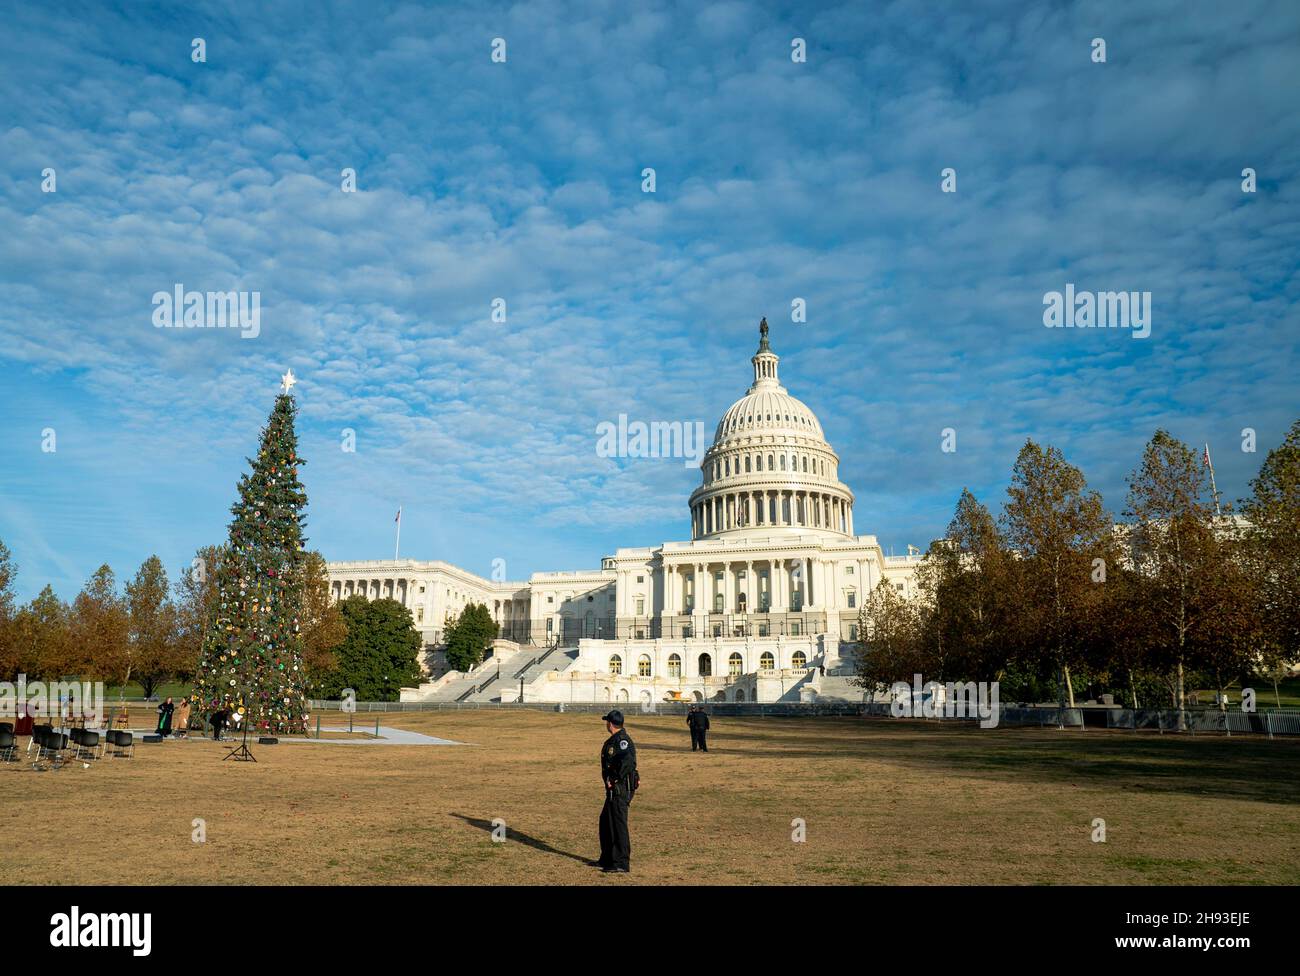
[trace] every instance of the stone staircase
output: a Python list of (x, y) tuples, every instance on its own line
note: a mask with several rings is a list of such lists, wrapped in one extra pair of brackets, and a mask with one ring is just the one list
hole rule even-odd
[(855, 683), (850, 675), (829, 673), (824, 675), (817, 675), (811, 684), (816, 693), (817, 701), (862, 703), (865, 699), (866, 690)]

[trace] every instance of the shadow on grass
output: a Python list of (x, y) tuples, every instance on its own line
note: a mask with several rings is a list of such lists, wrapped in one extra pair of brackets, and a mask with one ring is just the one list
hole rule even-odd
[[(752, 755), (756, 758), (860, 759), (1002, 780), (1018, 780), (1135, 791), (1291, 804), (1300, 803), (1300, 780), (1291, 772), (1300, 753), (1300, 742), (1219, 736), (1161, 735), (1100, 730), (1079, 732), (1032, 728), (981, 729), (969, 727), (887, 719), (820, 719), (786, 720), (774, 728), (767, 719), (720, 721), (711, 737), (711, 753)], [(638, 747), (644, 751), (678, 751), (664, 743), (642, 742)]]
[[(514, 828), (507, 825), (505, 829), (507, 838), (539, 851), (564, 857), (586, 864), (594, 863), (591, 858), (558, 849), (544, 841), (521, 832)], [(490, 821), (472, 817), (457, 813), (450, 815), (491, 834), (495, 828), (494, 824)]]

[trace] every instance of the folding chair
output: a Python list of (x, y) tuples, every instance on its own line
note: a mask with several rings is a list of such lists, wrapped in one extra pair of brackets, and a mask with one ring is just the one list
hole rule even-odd
[(102, 758), (103, 750), (100, 733), (93, 731), (82, 729), (77, 741), (78, 745), (76, 754), (77, 758), (96, 760)]
[(16, 746), (17, 742), (16, 738), (11, 730), (0, 730), (0, 761), (11, 763), (15, 761)]
[(133, 757), (134, 747), (133, 732), (118, 730), (111, 730), (107, 733), (113, 748), (112, 756), (129, 759)]
[(65, 734), (49, 731), (40, 733), (33, 737), (37, 742), (38, 748), (37, 757), (33, 764), (34, 768), (39, 768), (42, 761), (47, 761), (49, 769), (62, 766), (64, 762), (64, 753), (68, 746), (69, 736)]
[(28, 741), (27, 752), (29, 755), (34, 745), (38, 748), (38, 757), (41, 736), (50, 733), (54, 730), (51, 725), (34, 725), (31, 736)]

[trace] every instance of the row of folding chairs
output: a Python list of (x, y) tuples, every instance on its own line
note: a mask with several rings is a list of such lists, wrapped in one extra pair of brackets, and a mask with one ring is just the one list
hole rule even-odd
[[(50, 725), (34, 726), (32, 737), (28, 744), (28, 755), (36, 747), (35, 766), (47, 761), (50, 767), (60, 766), (69, 758), (82, 760), (118, 757), (132, 759), (135, 745), (133, 733), (119, 730), (108, 730), (102, 734), (97, 731), (75, 728), (66, 733), (55, 732)], [(4, 747), (0, 744), (0, 756), (4, 755)]]

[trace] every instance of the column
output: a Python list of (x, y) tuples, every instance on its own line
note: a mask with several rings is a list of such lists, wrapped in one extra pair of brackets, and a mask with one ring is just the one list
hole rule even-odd
[(722, 565), (723, 609), (723, 613), (730, 614), (735, 613), (734, 598), (735, 582), (731, 567), (731, 563), (724, 561)]
[(757, 604), (757, 593), (756, 584), (754, 576), (754, 565), (752, 560), (746, 562), (746, 584), (745, 588), (746, 596), (746, 606), (747, 612), (751, 613), (755, 612)]
[(814, 604), (814, 593), (812, 575), (812, 561), (809, 557), (804, 557), (803, 562), (803, 586), (804, 606), (805, 610)]

